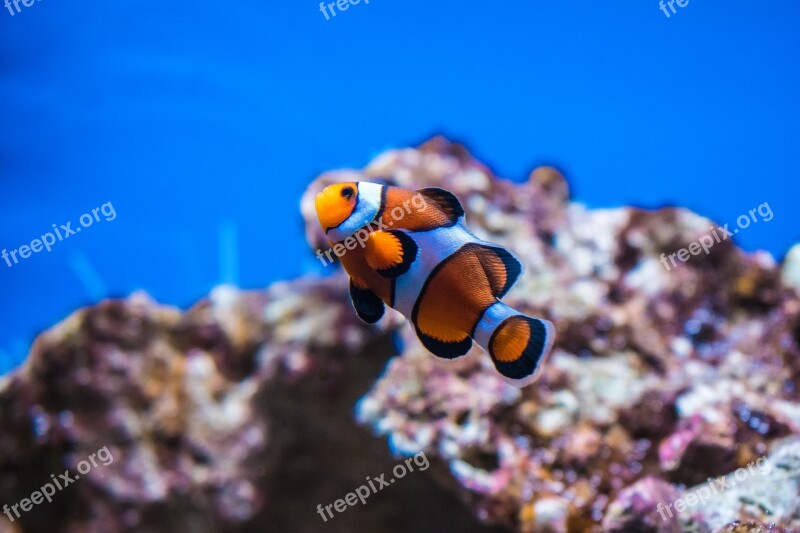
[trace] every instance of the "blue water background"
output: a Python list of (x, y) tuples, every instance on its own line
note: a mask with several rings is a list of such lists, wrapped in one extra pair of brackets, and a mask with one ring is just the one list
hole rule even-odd
[(679, 204), (726, 223), (766, 200), (774, 208), (774, 220), (749, 227), (735, 239), (748, 250), (766, 249), (779, 258), (800, 238), (797, 183), (800, 172), (800, 3), (793, 0), (771, 2), (692, 0), (668, 20), (653, 0), (476, 2), (445, 0), (370, 0), (326, 21), (316, 1), (261, 2), (40, 0), (13, 17), (0, 5), (0, 248), (15, 249), (51, 229), (110, 201), (118, 214), (10, 268), (0, 261), (0, 373), (20, 363), (35, 335), (84, 305), (144, 288), (158, 301), (186, 308), (222, 281), (252, 289), (321, 269), (304, 242), (297, 202), (307, 183), (324, 169), (362, 166), (384, 149), (416, 144), (439, 132), (463, 142), (500, 175), (521, 182), (536, 164), (555, 164), (568, 175), (575, 198), (592, 206)]

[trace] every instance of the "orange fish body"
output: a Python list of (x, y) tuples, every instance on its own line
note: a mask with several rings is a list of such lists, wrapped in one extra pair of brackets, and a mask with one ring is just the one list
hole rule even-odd
[(339, 246), (342, 264), (350, 277), (350, 293), (357, 315), (371, 324), (382, 318), (385, 304), (399, 311), (409, 319), (423, 345), (436, 356), (452, 360), (466, 355), (474, 340), (489, 354), (501, 375), (514, 385), (525, 386), (536, 378), (543, 362), (551, 351), (554, 339), (554, 327), (548, 321), (523, 315), (499, 301), (516, 281), (522, 270), (520, 262), (501, 246), (477, 239), (467, 228), (462, 207), (454, 195), (442, 189), (430, 188), (417, 191), (365, 182), (333, 184), (321, 192), (316, 199), (316, 208), (320, 223), (332, 245)]

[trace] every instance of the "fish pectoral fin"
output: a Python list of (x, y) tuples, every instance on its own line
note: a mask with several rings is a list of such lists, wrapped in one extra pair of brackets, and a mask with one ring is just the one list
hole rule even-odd
[(397, 230), (389, 230), (387, 231), (376, 231), (372, 233), (365, 246), (367, 264), (379, 274), (384, 277), (394, 279), (406, 273), (416, 259), (418, 252), (418, 247), (415, 241), (405, 232)]
[(385, 311), (385, 306), (383, 301), (373, 292), (370, 289), (359, 287), (351, 278), (350, 283), (350, 294), (353, 306), (358, 316), (366, 323), (372, 324), (378, 321), (383, 315)]
[(518, 279), (522, 271), (522, 265), (514, 256), (503, 247), (481, 244), (476, 250), (478, 257), (489, 282), (494, 297), (500, 299), (506, 294)]
[(446, 190), (439, 188), (432, 187), (421, 189), (418, 191), (426, 200), (432, 202), (448, 219), (451, 224), (455, 224), (460, 217), (464, 215), (464, 211), (457, 197), (452, 193)]

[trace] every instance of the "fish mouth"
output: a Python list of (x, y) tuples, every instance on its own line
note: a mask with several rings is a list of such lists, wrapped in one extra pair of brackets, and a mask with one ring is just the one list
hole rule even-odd
[(319, 224), (326, 233), (338, 226), (348, 218), (349, 214), (342, 213), (341, 209), (334, 203), (329, 200), (327, 195), (323, 193), (319, 193), (315, 202), (315, 206), (317, 209), (317, 218), (319, 218)]
[(343, 200), (339, 192), (340, 187), (330, 186), (324, 189), (316, 196), (315, 203), (315, 207), (320, 224), (322, 228), (326, 233), (332, 229), (336, 228), (349, 218), (352, 213), (352, 205), (348, 202)]

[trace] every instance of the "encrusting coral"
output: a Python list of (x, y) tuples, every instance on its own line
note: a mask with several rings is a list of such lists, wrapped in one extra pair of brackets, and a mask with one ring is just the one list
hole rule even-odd
[[(425, 451), (432, 469), (404, 480), (422, 503), (431, 485), (461, 497), (477, 520), (522, 532), (800, 531), (800, 248), (793, 249), (782, 266), (765, 253), (746, 254), (728, 240), (668, 271), (658, 259), (707, 234), (711, 221), (684, 209), (591, 209), (570, 200), (567, 182), (554, 168), (537, 168), (524, 184), (501, 180), (460, 146), (437, 137), (418, 148), (383, 152), (363, 170), (326, 172), (308, 188), (301, 205), (311, 249), (329, 247), (316, 221), (312, 199), (325, 184), (346, 180), (384, 181), (411, 188), (442, 187), (460, 197), (473, 232), (514, 252), (528, 269), (505, 300), (520, 311), (552, 320), (557, 328), (557, 346), (540, 380), (522, 390), (506, 384), (477, 347), (469, 358), (448, 365), (424, 350), (399, 315), (390, 311), (376, 327), (360, 323), (348, 302), (346, 277), (340, 272), (324, 279), (309, 277), (249, 293), (222, 286), (187, 312), (156, 305), (144, 293), (82, 309), (38, 338), (24, 367), (0, 380), (0, 502), (16, 502), (104, 445), (116, 459), (61, 493), (45, 512), (30, 512), (13, 524), (0, 514), (0, 531), (104, 531), (250, 531), (304, 529), (279, 513), (291, 508), (271, 479), (285, 480), (288, 457), (308, 451), (287, 436), (296, 422), (307, 432), (321, 432), (327, 420), (317, 412), (342, 397), (341, 414), (358, 422), (326, 430), (321, 448), (353, 449), (346, 470), (371, 460), (365, 427), (385, 439), (396, 457)], [(720, 475), (736, 482), (704, 505), (664, 508)], [(326, 492), (303, 485), (309, 508), (298, 519), (323, 527), (313, 507), (356, 488), (364, 475)], [(349, 510), (325, 528), (368, 526), (378, 503)], [(729, 477), (759, 459), (771, 465), (769, 473), (750, 469), (748, 480)], [(400, 497), (404, 490), (398, 482), (384, 498)]]
[[(749, 506), (728, 506), (723, 513), (713, 501), (661, 520), (654, 505), (672, 503), (672, 491), (727, 474), (769, 453), (799, 452), (789, 441), (800, 433), (800, 298), (791, 281), (798, 279), (798, 261), (789, 262), (783, 271), (767, 253), (746, 254), (729, 240), (669, 271), (660, 262), (661, 254), (674, 252), (707, 233), (712, 221), (678, 207), (649, 211), (634, 208), (592, 209), (570, 201), (566, 182), (554, 168), (539, 168), (522, 185), (500, 180), (462, 148), (437, 138), (418, 149), (396, 150), (379, 156), (360, 174), (331, 172), (310, 187), (304, 202), (310, 245), (317, 246), (322, 239), (307, 202), (323, 185), (344, 179), (384, 180), (409, 188), (436, 186), (453, 191), (463, 202), (471, 228), (481, 237), (514, 250), (528, 269), (506, 298), (511, 306), (554, 321), (558, 329), (556, 352), (540, 381), (520, 391), (503, 383), (476, 347), (472, 359), (451, 365), (427, 354), (407, 327), (403, 329), (405, 352), (392, 360), (383, 376), (358, 406), (358, 419), (389, 439), (392, 449), (407, 453), (422, 449), (448, 463), (452, 475), (481, 518), (508, 524), (521, 531), (677, 531), (690, 525), (707, 531), (739, 519), (759, 519), (791, 529), (800, 527), (800, 495), (796, 476), (767, 476), (771, 489), (753, 494)], [(744, 485), (741, 498), (750, 498)]]

